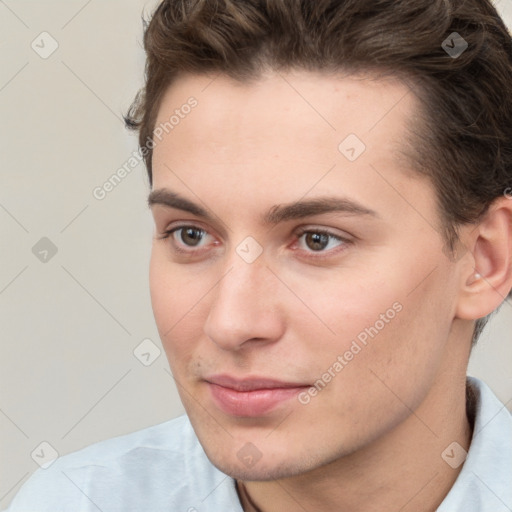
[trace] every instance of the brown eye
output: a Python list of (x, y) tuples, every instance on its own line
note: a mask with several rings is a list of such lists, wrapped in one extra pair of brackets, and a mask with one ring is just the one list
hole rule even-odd
[(341, 253), (353, 242), (349, 239), (324, 229), (316, 229), (312, 227), (304, 227), (296, 234), (297, 238), (295, 245), (295, 249), (299, 249), (302, 257), (318, 260), (322, 258), (331, 258)]
[[(199, 227), (191, 225), (187, 225), (183, 226), (179, 226), (168, 230), (159, 238), (169, 240), (172, 251), (183, 255), (186, 254), (190, 256), (195, 255), (208, 249), (208, 237), (213, 238), (207, 231)], [(216, 245), (214, 241), (212, 245)]]
[(178, 233), (178, 235), (181, 240), (184, 244), (188, 246), (193, 247), (197, 246), (201, 241), (204, 235), (204, 230), (192, 227), (188, 227), (184, 228), (179, 228), (173, 232)]
[(306, 237), (305, 238), (305, 242), (308, 247), (314, 251), (320, 251), (326, 248), (329, 242), (329, 240), (332, 235), (324, 234), (326, 233), (322, 233), (308, 232), (310, 233), (305, 233)]
[(310, 254), (313, 252), (329, 254), (341, 246), (345, 245), (349, 242), (343, 238), (328, 231), (311, 229), (302, 229), (297, 235), (299, 248), (305, 252)]

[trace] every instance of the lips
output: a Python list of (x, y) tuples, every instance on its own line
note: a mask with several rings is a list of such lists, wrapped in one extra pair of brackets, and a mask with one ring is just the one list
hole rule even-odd
[(209, 388), (212, 398), (217, 407), (228, 415), (244, 417), (255, 417), (264, 415), (274, 410), (311, 385), (302, 383), (281, 381), (272, 379), (257, 377), (240, 379), (227, 375), (215, 375), (205, 379)]

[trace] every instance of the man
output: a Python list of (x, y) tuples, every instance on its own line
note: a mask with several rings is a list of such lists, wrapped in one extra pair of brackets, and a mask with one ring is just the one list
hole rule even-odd
[(33, 477), (14, 500), (10, 511), (102, 510), (245, 511), (512, 511), (512, 418), (485, 383), (465, 376), (470, 351), (489, 315), (503, 304), (512, 287), (512, 37), (488, 1), (243, 0), (168, 1), (158, 6), (143, 38), (147, 54), (146, 86), (127, 116), (128, 126), (137, 128), (151, 183), (149, 203), (156, 223), (149, 278), (155, 319), (187, 415), (161, 425), (95, 445), (66, 456)]

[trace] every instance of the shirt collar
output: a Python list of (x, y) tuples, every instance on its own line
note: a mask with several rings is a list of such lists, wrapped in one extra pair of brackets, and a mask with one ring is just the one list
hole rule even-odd
[(472, 512), (512, 512), (512, 417), (506, 408), (484, 382), (474, 377), (467, 377), (466, 385), (467, 395), (467, 409), (469, 420), (474, 414), (474, 425), (472, 439), (466, 459), (456, 481), (436, 512), (453, 512), (457, 511)]

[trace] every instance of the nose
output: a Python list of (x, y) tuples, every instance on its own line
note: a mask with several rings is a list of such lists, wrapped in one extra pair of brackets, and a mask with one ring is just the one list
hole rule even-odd
[(277, 341), (284, 333), (284, 318), (278, 304), (279, 282), (267, 267), (262, 257), (251, 263), (247, 263), (235, 253), (216, 287), (212, 290), (210, 311), (204, 326), (204, 332), (216, 345), (225, 350), (235, 351), (256, 344), (271, 343)]

